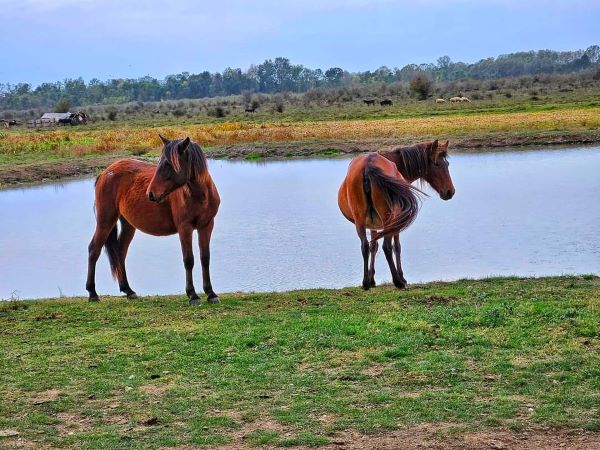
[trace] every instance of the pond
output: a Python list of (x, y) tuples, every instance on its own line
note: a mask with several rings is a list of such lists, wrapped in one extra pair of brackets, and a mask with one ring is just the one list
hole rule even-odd
[[(431, 189), (414, 224), (401, 235), (404, 272), (409, 283), (502, 275), (532, 276), (573, 273), (599, 273), (600, 253), (600, 147), (452, 154), (450, 167), (457, 192), (453, 199), (444, 203)], [(354, 226), (343, 218), (337, 207), (337, 189), (347, 170), (349, 159), (316, 159), (257, 163), (213, 160), (208, 164), (222, 199), (211, 245), (213, 286), (217, 292), (248, 291), (279, 291), (302, 288), (359, 286), (362, 275), (362, 260)], [(94, 230), (93, 179), (85, 179), (0, 191), (0, 299), (86, 295), (87, 246)], [(130, 284), (140, 295), (184, 293), (184, 270), (177, 236), (158, 238), (137, 232), (126, 260)], [(111, 277), (106, 257), (102, 255), (97, 268), (97, 288), (99, 295), (120, 294)], [(391, 281), (384, 256), (379, 252), (375, 276), (378, 283)], [(199, 259), (196, 246), (195, 286), (201, 287)]]

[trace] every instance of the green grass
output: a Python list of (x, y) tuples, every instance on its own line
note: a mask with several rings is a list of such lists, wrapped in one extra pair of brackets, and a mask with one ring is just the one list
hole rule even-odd
[[(296, 291), (287, 293), (222, 295), (222, 304), (189, 308), (183, 296), (149, 297), (134, 302), (110, 297), (94, 305), (80, 298), (1, 303), (0, 308), (0, 429), (16, 429), (28, 443), (73, 448), (154, 448), (191, 445), (208, 446), (241, 441), (246, 445), (318, 446), (329, 442), (338, 431), (353, 429), (366, 434), (418, 423), (449, 423), (466, 428), (505, 427), (518, 430), (530, 425), (600, 429), (600, 279), (594, 276), (529, 279), (505, 278), (414, 286), (401, 292), (384, 285), (366, 293), (358, 289)], [(11, 443), (10, 438), (0, 438), (0, 446)]]
[(245, 155), (244, 159), (252, 161), (253, 160), (259, 160), (263, 157), (260, 153), (256, 152), (249, 152), (249, 153)]

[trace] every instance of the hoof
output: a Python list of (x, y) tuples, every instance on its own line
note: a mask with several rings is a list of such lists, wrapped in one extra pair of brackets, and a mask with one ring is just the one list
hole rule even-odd
[(395, 287), (402, 290), (407, 289), (407, 283), (405, 282), (396, 282), (398, 283), (394, 283)]
[(192, 306), (199, 306), (201, 303), (199, 298), (189, 299), (189, 305)]
[(214, 295), (215, 296), (210, 297), (207, 299), (208, 303), (215, 304), (221, 303), (220, 302), (220, 300), (218, 296)]
[(370, 285), (370, 287), (376, 287), (376, 283), (375, 280), (371, 280)]
[(362, 285), (362, 289), (366, 291), (370, 290), (371, 286), (370, 283), (363, 283)]
[(96, 294), (95, 296), (90, 296), (88, 300), (90, 301), (88, 302), (99, 302), (100, 299), (99, 298)]
[(130, 292), (132, 293), (127, 294), (127, 299), (132, 300), (138, 299), (138, 295), (134, 292)]

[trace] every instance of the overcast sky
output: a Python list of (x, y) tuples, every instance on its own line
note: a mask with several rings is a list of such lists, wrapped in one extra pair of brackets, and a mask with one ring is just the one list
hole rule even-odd
[(81, 76), (87, 81), (93, 78), (137, 77), (148, 75), (161, 78), (169, 74), (181, 72), (221, 71), (228, 66), (246, 68), (267, 58), (283, 56), (311, 68), (341, 67), (352, 71), (374, 69), (380, 66), (399, 67), (409, 63), (435, 62), (439, 56), (448, 55), (454, 61), (473, 62), (482, 58), (516, 51), (538, 49), (573, 50), (600, 43), (600, 0), (420, 0), (402, 1), (380, 0), (233, 0), (205, 1), (179, 0), (0, 0), (0, 83), (28, 82), (33, 84)]

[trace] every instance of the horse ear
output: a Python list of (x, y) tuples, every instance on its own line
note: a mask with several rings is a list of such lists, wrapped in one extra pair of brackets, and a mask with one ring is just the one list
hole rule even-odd
[(429, 153), (431, 159), (434, 163), (437, 162), (438, 157), (439, 153), (439, 147), (438, 145), (439, 143), (437, 139), (436, 140), (432, 142)]
[(178, 149), (180, 153), (182, 153), (187, 149), (190, 143), (190, 139), (191, 138), (187, 137), (179, 144)]
[(160, 134), (159, 135), (159, 136), (161, 140), (165, 145), (169, 143), (169, 140)]

